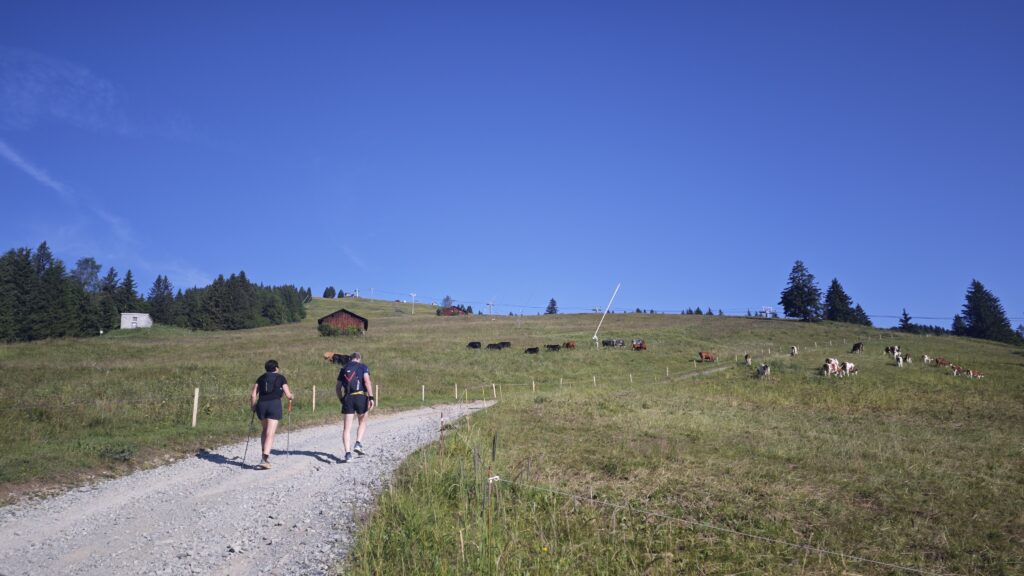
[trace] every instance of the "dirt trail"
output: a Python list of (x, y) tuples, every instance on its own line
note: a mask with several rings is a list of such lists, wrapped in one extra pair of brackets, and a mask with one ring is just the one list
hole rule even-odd
[(479, 402), (467, 405), (437, 407), (372, 417), (366, 437), (367, 454), (348, 464), (342, 464), (340, 424), (297, 430), (291, 434), (289, 453), (285, 451), (286, 435), (278, 433), (270, 471), (250, 470), (259, 458), (258, 433), (248, 451), (249, 467), (241, 464), (245, 442), (224, 446), (177, 463), (75, 490), (54, 498), (20, 503), (0, 509), (0, 575), (11, 576), (26, 574), (325, 574), (346, 553), (354, 538), (355, 520), (371, 508), (376, 493), (389, 479), (401, 461), (413, 451), (437, 438), (441, 414), (447, 421), (490, 405)]

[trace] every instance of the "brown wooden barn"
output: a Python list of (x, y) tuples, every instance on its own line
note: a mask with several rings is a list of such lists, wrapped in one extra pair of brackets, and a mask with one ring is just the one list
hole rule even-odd
[(368, 320), (360, 316), (345, 309), (341, 309), (330, 314), (318, 319), (318, 325), (325, 323), (340, 329), (355, 328), (364, 332), (368, 330)]

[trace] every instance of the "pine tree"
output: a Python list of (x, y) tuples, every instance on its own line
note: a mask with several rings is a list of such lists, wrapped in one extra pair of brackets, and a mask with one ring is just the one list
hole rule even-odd
[(453, 301), (451, 297), (447, 295), (442, 299), (441, 308), (449, 308), (453, 306)]
[(135, 312), (140, 311), (139, 297), (137, 287), (131, 271), (132, 270), (128, 270), (125, 275), (120, 286), (117, 290), (115, 295), (118, 310), (120, 313)]
[(549, 302), (545, 311), (545, 314), (551, 315), (559, 313), (558, 312), (556, 300), (552, 297)]
[(693, 315), (694, 313), (693, 309), (691, 308), (687, 308), (686, 313), (688, 315)]
[(825, 297), (825, 320), (850, 323), (854, 322), (855, 318), (852, 299), (847, 295), (838, 280), (834, 277)]
[(966, 323), (964, 319), (960, 314), (956, 314), (953, 319), (951, 329), (952, 333), (957, 336), (967, 336), (967, 327)]
[(900, 319), (899, 326), (899, 330), (908, 332), (913, 331), (913, 325), (911, 322), (912, 318), (907, 312), (905, 308), (903, 308), (902, 315)]
[(694, 314), (698, 315), (702, 315), (704, 314), (701, 308), (699, 307), (698, 307), (694, 310)]
[(170, 324), (174, 323), (176, 316), (174, 294), (172, 285), (167, 277), (158, 275), (148, 294), (148, 307), (154, 323), (165, 324)]
[(323, 294), (323, 298), (335, 298), (336, 294), (336, 290), (333, 286), (329, 286), (324, 290)]
[(869, 326), (874, 326), (870, 318), (859, 304), (854, 308), (852, 323), (860, 325)]
[(1010, 323), (998, 298), (986, 289), (976, 278), (971, 284), (965, 297), (966, 301), (963, 308), (963, 318), (965, 326), (965, 335), (976, 338), (991, 340), (1007, 343), (1018, 343), (1016, 335), (1012, 330)]
[(804, 321), (813, 321), (820, 320), (823, 314), (820, 289), (816, 286), (814, 276), (807, 270), (802, 261), (797, 260), (790, 273), (788, 286), (781, 294), (780, 303), (783, 307), (784, 313), (787, 317), (798, 318)]

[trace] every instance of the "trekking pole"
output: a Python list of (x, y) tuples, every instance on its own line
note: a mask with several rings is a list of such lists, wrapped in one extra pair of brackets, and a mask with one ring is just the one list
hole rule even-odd
[(290, 458), (290, 449), (290, 443), (291, 421), (292, 405), (292, 401), (293, 400), (289, 399), (288, 406), (288, 417), (287, 428), (288, 428), (286, 440), (286, 450)]
[(250, 420), (249, 429), (245, 450), (243, 456), (243, 465), (246, 464), (248, 446), (252, 436), (254, 419), (255, 417), (255, 411), (253, 408), (252, 415)]

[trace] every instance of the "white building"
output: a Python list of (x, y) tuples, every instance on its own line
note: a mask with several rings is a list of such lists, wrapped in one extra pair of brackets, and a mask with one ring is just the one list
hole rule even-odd
[(120, 329), (126, 329), (145, 328), (152, 327), (153, 321), (148, 313), (139, 313), (121, 313), (121, 322)]

